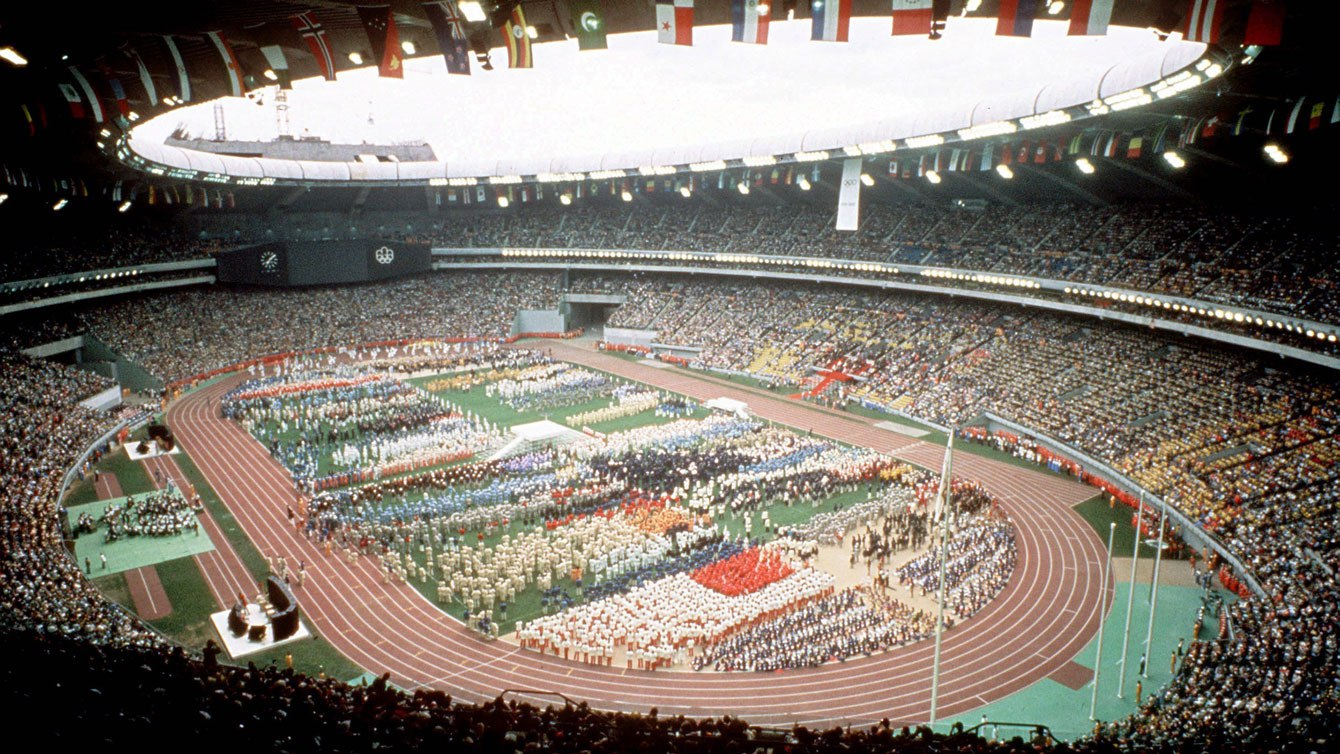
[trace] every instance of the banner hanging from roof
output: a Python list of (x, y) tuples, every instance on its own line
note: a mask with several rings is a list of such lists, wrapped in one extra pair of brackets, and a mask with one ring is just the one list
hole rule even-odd
[(857, 157), (844, 160), (837, 211), (836, 229), (842, 231), (856, 231), (859, 226), (859, 203), (861, 187), (862, 160)]

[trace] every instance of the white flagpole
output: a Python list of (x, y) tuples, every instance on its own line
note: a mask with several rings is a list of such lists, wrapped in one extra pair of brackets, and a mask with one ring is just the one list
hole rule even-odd
[[(1090, 720), (1096, 720), (1096, 706), (1103, 653), (1105, 621), (1107, 612), (1104, 605), (1100, 603), (1100, 618), (1097, 653), (1095, 662), (1091, 703)], [(1110, 525), (1108, 545), (1105, 560), (1102, 581), (1102, 592), (1105, 598), (1112, 560), (1111, 556), (1116, 525), (1113, 521)]]
[(945, 575), (949, 542), (949, 510), (951, 501), (950, 486), (954, 432), (950, 430), (937, 498), (941, 519), (941, 551), (939, 581), (937, 596), (937, 618), (936, 623), (929, 724), (934, 725), (937, 715), (942, 639), (944, 625)]
[(1140, 490), (1140, 494), (1137, 521), (1135, 528), (1129, 584), (1128, 599), (1123, 641), (1119, 685), (1117, 691), (1117, 699), (1124, 699), (1124, 686), (1128, 661), (1128, 654), (1136, 574), (1141, 533), (1139, 525), (1142, 520), (1144, 504), (1144, 491)]
[(1156, 553), (1155, 563), (1151, 580), (1151, 600), (1145, 647), (1145, 667), (1142, 673), (1142, 677), (1148, 677), (1147, 670), (1152, 661), (1152, 633), (1154, 625), (1162, 551), (1164, 542), (1164, 535), (1167, 501), (1165, 501), (1159, 525), (1158, 549)]

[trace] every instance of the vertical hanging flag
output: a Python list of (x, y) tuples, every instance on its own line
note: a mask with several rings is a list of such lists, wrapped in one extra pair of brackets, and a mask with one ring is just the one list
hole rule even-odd
[(848, 33), (851, 15), (851, 0), (811, 0), (812, 28), (811, 39), (815, 41), (835, 41), (844, 42), (848, 41)]
[(279, 45), (267, 45), (259, 48), (269, 67), (274, 72), (279, 88), (287, 90), (292, 89), (291, 77), (286, 56)]
[(1248, 18), (1243, 41), (1243, 45), (1274, 46), (1282, 42), (1282, 32), (1285, 14), (1285, 0), (1256, 0), (1252, 5)]
[(892, 35), (917, 35), (930, 33), (933, 19), (933, 0), (892, 0)]
[(119, 79), (112, 76), (107, 76), (107, 82), (118, 110), (123, 117), (128, 116), (131, 110), (126, 92)]
[(1308, 126), (1309, 130), (1316, 130), (1321, 126), (1325, 103), (1320, 100), (1311, 107), (1309, 122)]
[(532, 46), (529, 33), (529, 28), (522, 6), (518, 4), (514, 8), (509, 18), (504, 25), (504, 33), (508, 50), (509, 68), (519, 69), (533, 68)]
[(1128, 159), (1137, 159), (1142, 156), (1143, 137), (1137, 135), (1132, 137), (1128, 143), (1126, 155)]
[(306, 42), (324, 78), (329, 81), (334, 81), (336, 77), (334, 60), (325, 31), (312, 12), (308, 11), (294, 16), (292, 20), (294, 27)]
[(432, 26), (449, 74), (470, 75), (469, 54), (471, 50), (462, 25), (461, 16), (455, 0), (444, 0), (440, 2), (424, 2), (422, 6)]
[(1223, 2), (1219, 0), (1190, 0), (1187, 15), (1181, 30), (1186, 41), (1214, 44), (1219, 40), (1222, 18)]
[(378, 5), (376, 6), (359, 6), (357, 10), (370, 42), (373, 54), (378, 62), (379, 77), (403, 78), (402, 54), (398, 32), (393, 16), (390, 5)]
[(142, 58), (134, 47), (125, 44), (121, 49), (124, 55), (135, 63), (141, 83), (151, 106), (156, 106), (158, 102), (155, 84)]
[(838, 202), (836, 222), (836, 230), (855, 231), (859, 226), (859, 202), (861, 190), (861, 182), (862, 162), (861, 158), (848, 158), (844, 162)]
[(693, 0), (657, 0), (656, 9), (656, 19), (659, 43), (691, 46), (693, 42), (693, 33), (694, 9)]
[(87, 114), (83, 106), (81, 97), (75, 87), (69, 84), (59, 82), (58, 87), (69, 106), (72, 118), (81, 119), (85, 118)]
[(571, 22), (578, 41), (579, 50), (607, 49), (606, 30), (600, 0), (569, 0), (568, 4)]
[(1032, 27), (1037, 10), (1038, 0), (1001, 0), (998, 12), (998, 19), (996, 35), (1001, 36), (1008, 36), (1031, 37)]
[(164, 40), (177, 71), (179, 84), (178, 95), (183, 102), (188, 102), (192, 100), (191, 88), (189, 78), (181, 55), (171, 35), (164, 35)]
[(978, 171), (988, 171), (994, 168), (995, 145), (989, 143), (984, 146), (980, 156)]
[[(1294, 105), (1287, 120), (1285, 134), (1292, 134), (1295, 130), (1299, 116), (1302, 110), (1304, 102), (1304, 98), (1300, 97)], [(1268, 126), (1268, 131), (1270, 130)]]
[(1068, 35), (1106, 35), (1110, 21), (1114, 0), (1074, 0), (1072, 8)]
[(770, 20), (770, 7), (766, 1), (758, 0), (732, 0), (732, 41), (763, 45), (767, 45)]
[(20, 105), (20, 108), (26, 123), (29, 137), (36, 135), (36, 125), (28, 105), (25, 103)]
[(209, 39), (221, 56), (226, 70), (231, 95), (235, 97), (243, 96), (242, 72), (233, 51), (220, 31), (209, 31), (204, 34)]
[[(96, 122), (101, 123), (104, 121), (104, 117), (102, 108), (94, 91), (88, 81), (77, 67), (71, 66), (68, 69), (89, 105), (92, 116)], [(72, 113), (75, 108), (72, 106)]]

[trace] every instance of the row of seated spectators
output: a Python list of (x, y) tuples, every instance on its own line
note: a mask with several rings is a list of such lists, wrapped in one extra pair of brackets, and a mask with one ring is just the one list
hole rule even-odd
[(198, 259), (212, 255), (225, 248), (225, 243), (215, 239), (204, 239), (179, 227), (147, 221), (99, 220), (81, 217), (75, 220), (57, 213), (47, 218), (25, 217), (23, 223), (9, 223), (6, 254), (0, 261), (0, 284), (68, 273), (152, 263)]
[[(758, 285), (695, 282), (641, 290), (635, 308), (678, 316), (673, 299), (693, 305), (705, 299), (722, 308), (717, 317), (694, 310), (680, 337), (710, 344), (706, 357), (743, 372), (760, 363), (788, 362), (778, 373), (789, 379), (817, 363), (867, 375), (859, 395), (929, 419), (955, 424), (986, 409), (1055, 435), (1121, 467), (1218, 532), (1251, 567), (1271, 596), (1232, 608), (1235, 637), (1195, 649), (1170, 687), (1149, 699), (1141, 713), (1121, 721), (1080, 747), (1163, 748), (1210, 750), (1227, 740), (1251, 748), (1317, 735), (1336, 703), (1340, 534), (1336, 394), (1328, 379), (1257, 362), (1251, 357), (1133, 331), (979, 304), (947, 303), (931, 298)], [(415, 334), (440, 334), (492, 327), (501, 335), (513, 308), (537, 306), (553, 277), (507, 273), (451, 276), (362, 287), (276, 292), (214, 290), (163, 294), (152, 299), (147, 317), (131, 302), (82, 313), (96, 331), (170, 380), (263, 352)], [(164, 651), (158, 640), (97, 596), (59, 546), (55, 495), (62, 472), (109, 421), (76, 407), (66, 370), (6, 352), (2, 399), (4, 485), (0, 519), (4, 540), (0, 623), (95, 643)], [(271, 671), (226, 671), (222, 687), (184, 657), (161, 667), (177, 681), (128, 676), (171, 691), (164, 696), (201, 705), (192, 723), (271, 713), (302, 683), (306, 689), (296, 721), (323, 731), (335, 714), (359, 727), (386, 714), (400, 720), (436, 719), (421, 697), (386, 696), (375, 702), (344, 686), (294, 677), (281, 682)], [(341, 713), (311, 701), (312, 689), (328, 689)], [(452, 715), (486, 715), (488, 707), (451, 707)], [(214, 694), (236, 682), (247, 692)], [(496, 729), (484, 722), (472, 742)], [(437, 735), (437, 724), (414, 735)]]

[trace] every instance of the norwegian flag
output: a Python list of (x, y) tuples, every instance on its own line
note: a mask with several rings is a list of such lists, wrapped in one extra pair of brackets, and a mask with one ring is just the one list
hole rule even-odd
[(292, 20), (295, 28), (307, 43), (309, 49), (313, 55), (324, 78), (329, 81), (335, 81), (336, 75), (334, 60), (325, 31), (312, 12), (308, 11), (294, 16)]

